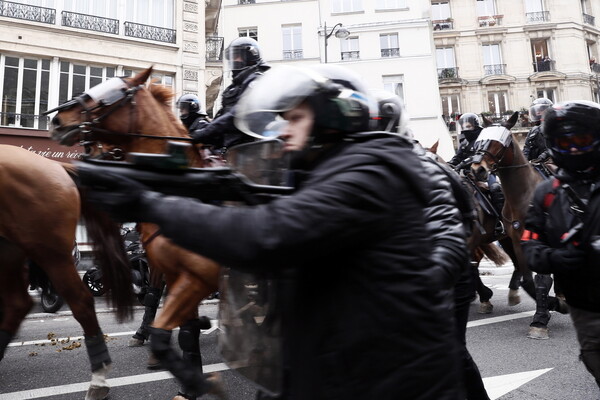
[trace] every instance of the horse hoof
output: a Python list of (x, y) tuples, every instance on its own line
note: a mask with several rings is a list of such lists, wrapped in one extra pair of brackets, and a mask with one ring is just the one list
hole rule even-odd
[(156, 357), (154, 354), (150, 353), (147, 363), (147, 368), (153, 370), (157, 370), (164, 369), (164, 368), (161, 363)]
[(508, 295), (508, 305), (511, 306), (515, 306), (519, 304), (520, 304), (521, 300), (519, 293), (518, 295), (518, 290), (510, 289)]
[(129, 340), (128, 347), (139, 347), (143, 346), (145, 341), (144, 339), (139, 339), (134, 337)]
[(105, 399), (108, 395), (109, 391), (109, 387), (107, 386), (90, 386), (86, 394), (85, 400), (101, 400)]
[(488, 314), (492, 313), (493, 309), (493, 305), (488, 301), (486, 302), (484, 302), (480, 303), (479, 308), (477, 312), (480, 314)]
[(549, 339), (548, 328), (544, 327), (530, 327), (527, 337), (532, 339), (543, 340)]
[(567, 303), (562, 299), (559, 297), (557, 297), (558, 302), (557, 303), (556, 311), (562, 314), (568, 314), (569, 312), (569, 307)]

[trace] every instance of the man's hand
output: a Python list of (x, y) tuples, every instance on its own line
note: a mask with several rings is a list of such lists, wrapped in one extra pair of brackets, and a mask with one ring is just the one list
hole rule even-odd
[(549, 257), (550, 264), (554, 272), (566, 273), (575, 271), (585, 266), (586, 262), (587, 252), (584, 250), (569, 243), (566, 247), (553, 250)]
[(120, 222), (142, 222), (144, 219), (143, 215), (144, 209), (142, 198), (145, 194), (153, 193), (149, 191), (148, 187), (136, 181), (116, 173), (106, 172), (99, 173), (92, 171), (86, 171), (82, 170), (80, 173), (80, 179), (82, 184), (85, 188), (84, 195), (84, 201), (88, 201), (94, 204), (98, 208), (108, 213), (116, 220)]

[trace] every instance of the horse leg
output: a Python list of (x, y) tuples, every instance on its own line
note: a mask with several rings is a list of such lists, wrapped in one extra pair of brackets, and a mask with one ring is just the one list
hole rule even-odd
[(63, 297), (73, 313), (74, 318), (79, 322), (84, 331), (84, 340), (91, 367), (92, 377), (86, 396), (86, 400), (103, 400), (108, 394), (110, 388), (105, 378), (112, 362), (106, 345), (104, 336), (101, 330), (95, 313), (93, 296), (85, 286), (78, 274), (71, 255), (71, 243), (62, 254), (47, 254), (43, 257), (34, 260), (45, 271), (59, 295)]
[(28, 281), (25, 266), (25, 254), (18, 248), (4, 239), (0, 238), (0, 256), (2, 260), (1, 268), (3, 272), (4, 278), (0, 280), (0, 304), (2, 305), (0, 325), (0, 360), (2, 360), (6, 349), (12, 338), (16, 333), (21, 323), (33, 305), (33, 301), (27, 292)]
[[(160, 361), (182, 384), (182, 393), (185, 397), (194, 399), (212, 390), (211, 386), (202, 375), (202, 370), (197, 364), (201, 359), (198, 339), (202, 325), (202, 321), (197, 319), (183, 324), (197, 309), (198, 303), (215, 289), (213, 287), (194, 277), (185, 272), (180, 274), (176, 281), (170, 287), (170, 292), (163, 310), (150, 329), (150, 338), (151, 350)], [(180, 345), (184, 352), (184, 358), (180, 358), (173, 350), (170, 343), (173, 328), (182, 325), (183, 333), (180, 332)]]
[(521, 300), (519, 295), (518, 290), (520, 286), (520, 282), (522, 277), (521, 272), (515, 267), (512, 274), (509, 284), (508, 305), (513, 306), (520, 304)]
[(536, 311), (533, 317), (527, 337), (534, 339), (549, 339), (548, 330), (547, 326), (550, 319), (551, 318), (548, 301), (548, 294), (552, 285), (552, 279), (550, 275), (542, 274), (536, 274), (534, 279), (536, 294)]
[(154, 320), (163, 292), (163, 286), (159, 287), (149, 286), (144, 297), (144, 312), (140, 326), (129, 342), (129, 347), (135, 347), (142, 346), (149, 336), (149, 330), (150, 326)]

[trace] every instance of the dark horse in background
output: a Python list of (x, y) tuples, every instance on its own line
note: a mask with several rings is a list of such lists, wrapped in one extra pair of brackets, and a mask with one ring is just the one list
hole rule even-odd
[(567, 313), (566, 303), (561, 299), (554, 297), (549, 297), (545, 300), (541, 299), (539, 288), (536, 288), (531, 270), (527, 266), (521, 245), (521, 239), (524, 228), (524, 220), (531, 200), (536, 187), (544, 178), (535, 171), (531, 164), (527, 161), (510, 130), (516, 123), (519, 113), (515, 112), (509, 120), (500, 125), (490, 125), (490, 121), (486, 121), (484, 130), (480, 133), (475, 145), (476, 152), (471, 165), (471, 173), (479, 182), (487, 182), (489, 174), (493, 173), (499, 177), (505, 197), (505, 202), (500, 216), (505, 228), (506, 235), (498, 239), (504, 250), (510, 257), (513, 262), (515, 269), (509, 285), (509, 305), (519, 304), (518, 289), (520, 285), (536, 301), (537, 309), (527, 337), (539, 339), (547, 338), (547, 329), (540, 317), (539, 309), (544, 306), (539, 302), (547, 301), (551, 310)]
[(18, 330), (21, 323), (34, 304), (28, 292), (28, 260), (39, 266), (45, 273), (58, 294), (66, 301), (83, 330), (92, 372), (92, 381), (86, 395), (86, 400), (99, 400), (105, 398), (109, 389), (105, 379), (111, 363), (105, 340), (96, 316), (93, 298), (78, 274), (72, 254), (76, 228), (80, 215), (85, 219), (88, 232), (95, 244), (97, 260), (104, 266), (106, 287), (110, 290), (112, 304), (117, 307), (117, 315), (120, 321), (131, 315), (132, 296), (130, 271), (117, 224), (88, 206), (67, 170), (71, 166), (55, 162), (18, 147), (0, 144), (0, 234), (0, 359), (2, 359), (7, 346)]
[[(169, 103), (173, 95), (171, 90), (162, 86), (146, 83), (151, 75), (152, 67), (131, 78), (114, 78), (100, 84), (78, 97), (58, 107), (58, 112), (52, 119), (51, 136), (62, 144), (70, 146), (83, 141), (92, 155), (103, 159), (122, 160), (128, 153), (135, 152), (165, 154), (170, 141), (185, 143), (190, 141), (187, 130), (173, 113)], [(139, 225), (150, 269), (163, 272), (169, 293), (162, 310), (152, 324), (150, 339), (151, 352), (182, 384), (182, 392), (186, 397), (177, 395), (174, 399), (195, 398), (209, 391), (218, 393), (220, 389), (213, 379), (203, 379), (199, 340), (201, 323), (198, 317), (198, 306), (201, 300), (217, 290), (220, 266), (211, 260), (177, 246), (160, 234), (157, 226), (145, 223)], [(211, 165), (199, 147), (187, 149), (187, 158), (190, 162), (190, 167), (205, 167)], [(172, 330), (180, 326), (179, 344), (183, 351), (183, 359), (170, 346)]]

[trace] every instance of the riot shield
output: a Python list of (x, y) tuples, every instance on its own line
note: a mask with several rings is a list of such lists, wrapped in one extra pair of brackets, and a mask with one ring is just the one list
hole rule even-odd
[(276, 281), (258, 277), (254, 275), (227, 268), (222, 268), (219, 287), (220, 293), (219, 322), (220, 331), (218, 343), (220, 352), (225, 362), (228, 366), (253, 382), (263, 390), (272, 395), (279, 395), (282, 389), (283, 369), (281, 329), (281, 315), (277, 310), (277, 294)]

